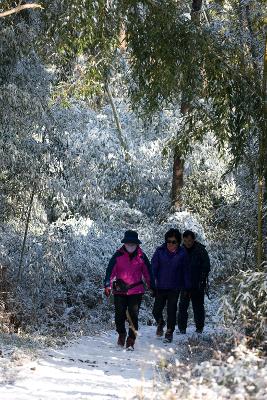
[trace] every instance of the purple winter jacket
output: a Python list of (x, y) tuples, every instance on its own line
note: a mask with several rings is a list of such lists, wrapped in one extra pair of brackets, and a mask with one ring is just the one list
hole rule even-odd
[(183, 247), (179, 247), (175, 252), (170, 252), (167, 248), (166, 243), (157, 248), (152, 258), (151, 262), (156, 284), (156, 288), (161, 289), (184, 289), (184, 276), (186, 265), (186, 261), (187, 257), (186, 252)]

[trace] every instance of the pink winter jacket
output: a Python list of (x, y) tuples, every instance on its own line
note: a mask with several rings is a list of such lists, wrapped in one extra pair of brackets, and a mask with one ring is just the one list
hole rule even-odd
[[(133, 257), (131, 257), (123, 245), (112, 257), (107, 268), (106, 273), (105, 279), (104, 283), (105, 287), (111, 287), (113, 280), (117, 279), (121, 279), (128, 285), (136, 283), (144, 279), (149, 289), (154, 287), (154, 280), (152, 271), (150, 263), (147, 257), (140, 247), (137, 247)], [(130, 288), (127, 292), (121, 294), (127, 295), (140, 294), (144, 293), (144, 285), (141, 283), (140, 285)]]

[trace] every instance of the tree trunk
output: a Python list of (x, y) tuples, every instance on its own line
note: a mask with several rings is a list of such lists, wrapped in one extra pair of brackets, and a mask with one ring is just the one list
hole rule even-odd
[[(178, 149), (176, 148), (174, 152), (173, 174), (172, 187), (172, 205), (176, 211), (177, 210), (181, 209), (182, 205), (182, 196), (181, 192), (183, 187), (183, 178), (184, 160), (182, 159)], [(202, 5), (202, 0), (193, 0), (191, 10), (191, 19), (196, 25), (200, 25), (200, 17)], [(191, 106), (190, 102), (186, 93), (187, 92), (182, 93), (180, 112), (184, 115), (190, 112)]]
[(173, 207), (175, 211), (177, 211), (181, 210), (182, 204), (182, 197), (183, 179), (184, 165), (184, 161), (181, 157), (181, 155), (178, 148), (175, 148), (174, 155), (173, 169), (172, 190), (171, 196), (172, 206)]
[(192, 12), (197, 12), (201, 10), (202, 4), (202, 0), (193, 0), (192, 3)]
[(193, 0), (192, 2), (191, 13), (191, 17), (192, 21), (198, 25), (200, 22), (201, 11), (202, 5), (202, 0)]

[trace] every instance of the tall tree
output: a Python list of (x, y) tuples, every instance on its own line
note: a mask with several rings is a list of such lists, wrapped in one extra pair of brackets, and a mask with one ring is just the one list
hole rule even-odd
[[(182, 205), (182, 192), (184, 180), (183, 178), (184, 170), (184, 156), (181, 150), (179, 145), (175, 145), (174, 148), (173, 174), (172, 181), (172, 190), (171, 194), (172, 204), (175, 210), (179, 210)], [(202, 0), (193, 0), (192, 4), (191, 13), (191, 19), (198, 27), (200, 24), (200, 18), (201, 14)], [(187, 92), (191, 89), (185, 88), (181, 94), (181, 103), (180, 110), (182, 115), (189, 113), (192, 106), (189, 99), (191, 95), (187, 96)], [(188, 70), (188, 76), (184, 78), (187, 83), (191, 86), (193, 86), (195, 81), (195, 70), (192, 76), (192, 70)], [(194, 62), (197, 63), (197, 60)]]
[[(250, 146), (259, 146), (261, 134), (265, 134), (262, 122), (264, 113), (261, 85), (262, 58), (264, 42), (264, 29), (263, 22), (264, 12), (263, 1), (252, 0), (245, 10), (246, 23), (244, 31), (240, 30), (239, 0), (232, 0), (224, 7), (224, 2), (218, 3), (209, 2), (209, 26), (194, 23), (199, 20), (202, 1), (193, 1), (191, 21), (187, 16), (190, 2), (145, 0), (137, 2), (132, 0), (115, 1), (108, 3), (104, 1), (96, 2), (87, 0), (82, 2), (76, 0), (70, 5), (68, 1), (44, 2), (48, 9), (49, 32), (53, 37), (58, 50), (57, 60), (64, 68), (65, 73), (73, 80), (77, 74), (77, 65), (80, 65), (78, 76), (83, 83), (82, 88), (90, 93), (103, 89), (106, 71), (114, 55), (115, 51), (120, 45), (118, 40), (122, 27), (125, 31), (127, 47), (127, 54), (131, 68), (130, 92), (133, 104), (141, 110), (143, 114), (150, 115), (171, 103), (178, 107), (181, 103), (181, 94), (186, 92), (186, 101), (192, 104), (192, 110), (185, 115), (183, 134), (179, 135), (177, 146), (184, 151), (189, 150), (195, 140), (202, 140), (207, 131), (211, 131), (217, 139), (218, 146), (222, 147), (227, 143), (232, 152), (234, 166), (245, 160)], [(54, 22), (59, 19), (63, 22), (60, 26)], [(79, 85), (72, 85), (74, 92)], [(51, 47), (51, 54), (55, 54), (55, 49)], [(69, 71), (76, 72), (72, 76)]]

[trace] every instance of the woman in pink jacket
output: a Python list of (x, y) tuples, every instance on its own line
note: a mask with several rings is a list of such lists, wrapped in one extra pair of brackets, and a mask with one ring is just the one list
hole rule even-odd
[[(154, 289), (155, 285), (150, 263), (147, 257), (140, 247), (141, 242), (138, 238), (137, 231), (127, 230), (121, 242), (125, 244), (119, 249), (115, 253), (110, 260), (107, 268), (104, 283), (105, 288), (104, 293), (108, 298), (111, 293), (111, 285), (114, 296), (115, 314), (115, 319), (116, 329), (119, 335), (117, 345), (124, 347), (126, 340), (126, 348), (133, 351), (137, 330), (138, 332), (138, 318), (139, 310), (144, 292), (144, 279), (149, 289)], [(126, 332), (125, 323), (127, 310), (129, 317), (129, 330), (127, 340), (126, 339)]]

